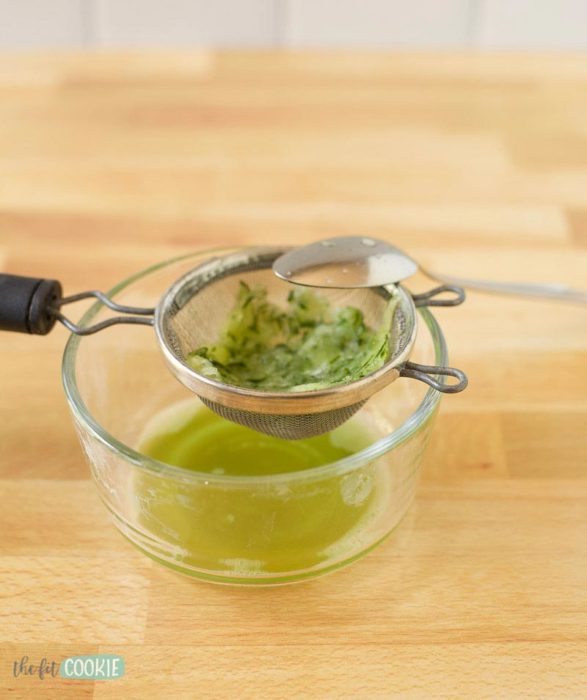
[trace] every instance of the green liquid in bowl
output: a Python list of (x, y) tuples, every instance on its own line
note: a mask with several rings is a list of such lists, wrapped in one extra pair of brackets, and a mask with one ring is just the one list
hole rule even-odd
[[(382, 490), (373, 465), (367, 464), (347, 474), (313, 478), (310, 470), (350, 455), (372, 443), (373, 437), (363, 424), (353, 419), (329, 434), (298, 441), (288, 441), (264, 435), (224, 420), (198, 403), (189, 402), (157, 416), (146, 429), (139, 446), (141, 452), (158, 460), (184, 469), (202, 473), (202, 479), (194, 483), (141, 473), (135, 477), (135, 495), (139, 521), (151, 536), (163, 540), (160, 549), (168, 553), (172, 544), (175, 552), (174, 562), (210, 572), (231, 570), (236, 578), (263, 572), (270, 575), (311, 569), (349, 549), (349, 537), (360, 544), (361, 534), (380, 510)], [(214, 479), (216, 475), (247, 477), (251, 479)], [(271, 475), (287, 475), (274, 480), (261, 478)], [(307, 472), (306, 478), (296, 478), (299, 472)]]

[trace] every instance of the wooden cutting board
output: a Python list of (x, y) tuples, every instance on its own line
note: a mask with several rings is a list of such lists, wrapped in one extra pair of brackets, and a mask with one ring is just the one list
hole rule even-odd
[[(470, 293), (466, 306), (438, 313), (451, 346), (451, 361), (471, 376), (467, 393), (446, 398), (427, 456), (417, 501), (397, 533), (364, 559), (337, 573), (295, 586), (261, 589), (230, 588), (192, 581), (161, 568), (133, 549), (115, 530), (95, 492), (74, 433), (60, 384), (59, 363), (67, 332), (59, 328), (46, 338), (0, 334), (0, 696), (14, 698), (479, 698), (579, 698), (587, 695), (587, 316), (585, 308)], [(198, 53), (1, 55), (0, 64), (0, 271), (60, 278), (68, 292), (108, 287), (131, 273), (172, 255), (211, 245), (306, 241), (337, 234), (369, 234), (395, 242), (431, 268), (454, 274), (523, 281), (563, 281), (587, 288), (587, 56), (305, 53)], [(122, 654), (127, 672), (120, 681), (96, 682), (13, 676), (13, 662), (27, 655), (30, 663), (98, 652)]]

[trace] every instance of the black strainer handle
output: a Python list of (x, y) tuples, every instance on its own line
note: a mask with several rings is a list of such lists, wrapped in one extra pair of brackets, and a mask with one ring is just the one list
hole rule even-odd
[[(124, 306), (116, 303), (100, 291), (88, 291), (63, 298), (61, 284), (56, 280), (29, 277), (6, 274), (0, 274), (0, 330), (39, 335), (47, 335), (58, 320), (70, 331), (78, 335), (89, 335), (110, 326), (122, 323), (153, 325), (154, 308)], [(114, 311), (129, 315), (112, 317), (91, 326), (81, 326), (77, 325), (64, 316), (60, 310), (62, 306), (87, 298), (95, 298)]]
[[(400, 377), (407, 377), (419, 380), (427, 384), (442, 393), (458, 393), (464, 390), (468, 384), (468, 379), (465, 373), (461, 370), (455, 368), (447, 367), (423, 365), (407, 361), (400, 371)], [(435, 379), (433, 375), (440, 375), (452, 377), (458, 380), (457, 383), (449, 384), (444, 384)]]
[(0, 274), (0, 330), (18, 332), (39, 335), (46, 335), (53, 327), (57, 319), (53, 309), (62, 297), (62, 288), (60, 283), (56, 280), (29, 277), (6, 274)]

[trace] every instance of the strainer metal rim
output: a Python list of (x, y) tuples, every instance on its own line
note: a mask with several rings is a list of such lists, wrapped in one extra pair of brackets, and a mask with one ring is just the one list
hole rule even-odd
[[(310, 470), (269, 475), (245, 476), (211, 474), (207, 472), (189, 471), (152, 458), (117, 439), (95, 419), (82, 398), (76, 379), (76, 365), (77, 351), (84, 337), (71, 333), (64, 349), (61, 372), (64, 391), (75, 422), (85, 429), (102, 445), (111, 452), (139, 469), (163, 478), (169, 478), (178, 482), (199, 484), (204, 483), (248, 487), (252, 484), (279, 484), (291, 482), (317, 480), (351, 472), (378, 458), (408, 439), (422, 427), (438, 407), (442, 395), (433, 388), (429, 388), (418, 406), (403, 423), (394, 430), (365, 448), (351, 455)], [(238, 247), (229, 248), (222, 247), (193, 252), (167, 259), (125, 278), (108, 291), (108, 296), (113, 297), (135, 282), (162, 269), (189, 259), (242, 249)], [(434, 363), (444, 366), (448, 365), (448, 352), (443, 332), (440, 325), (432, 313), (426, 308), (417, 308), (431, 336), (434, 347)], [(98, 301), (90, 306), (78, 322), (86, 327), (106, 305)]]
[[(158, 343), (169, 368), (179, 381), (200, 397), (237, 409), (258, 413), (286, 415), (315, 414), (344, 407), (366, 400), (399, 377), (401, 367), (409, 359), (418, 331), (418, 317), (412, 296), (401, 284), (391, 285), (382, 288), (389, 294), (398, 295), (401, 307), (409, 312), (413, 321), (411, 333), (408, 335), (402, 352), (386, 361), (378, 370), (357, 380), (322, 389), (302, 392), (265, 391), (231, 385), (206, 376), (189, 367), (167, 344), (164, 321), (171, 307), (183, 288), (201, 267), (205, 268), (210, 261), (204, 260), (201, 265), (189, 271), (173, 283), (162, 296), (155, 310), (154, 327)], [(256, 253), (260, 256), (277, 256), (291, 248), (287, 246), (256, 246), (245, 249), (252, 254)]]

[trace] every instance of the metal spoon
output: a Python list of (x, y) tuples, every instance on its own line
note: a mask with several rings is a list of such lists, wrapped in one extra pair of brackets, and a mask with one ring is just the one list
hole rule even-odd
[(547, 298), (583, 304), (587, 304), (587, 292), (574, 289), (565, 284), (536, 284), (506, 283), (449, 276), (430, 271), (417, 263), (403, 251), (384, 241), (368, 237), (349, 236), (326, 239), (293, 249), (278, 258), (273, 265), (273, 271), (278, 277), (295, 284), (317, 287), (354, 288), (381, 286), (398, 282), (411, 276), (419, 269), (427, 276), (443, 283), (491, 293), (510, 294), (528, 297)]

